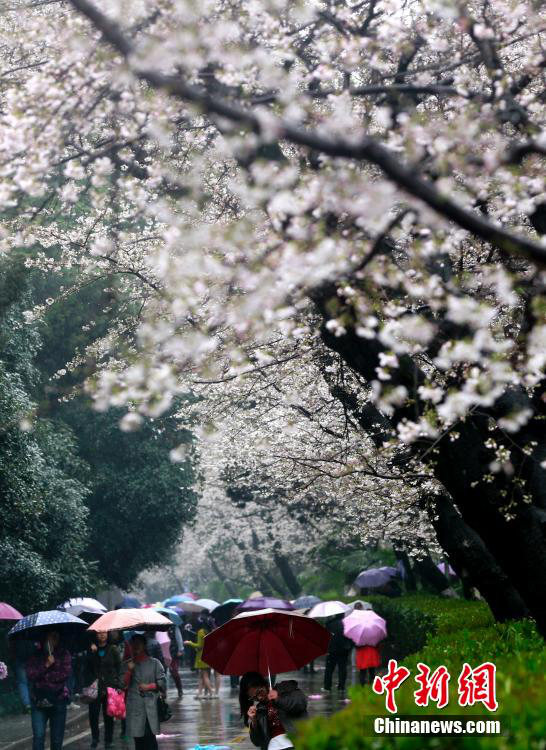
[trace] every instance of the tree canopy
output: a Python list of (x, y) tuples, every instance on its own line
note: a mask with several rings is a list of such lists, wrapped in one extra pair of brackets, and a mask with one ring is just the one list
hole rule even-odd
[(40, 342), (35, 332), (20, 322), (25, 293), (24, 276), (16, 264), (12, 274), (3, 262), (0, 271), (2, 305), (0, 311), (0, 483), (0, 574), (2, 598), (27, 613), (47, 605), (54, 606), (66, 597), (95, 586), (97, 581), (97, 569), (86, 557), (88, 535), (87, 486), (77, 477), (83, 465), (78, 456), (75, 437), (68, 427), (42, 418), (37, 420), (31, 432), (34, 407), (29, 391), (37, 376), (33, 364), (33, 355)]
[[(511, 0), (463, 3), (456, 0), (286, 2), (282, 0), (128, 3), (118, 0), (72, 0), (63, 4), (16, 5), (4, 14), (0, 197), (7, 211), (2, 248), (28, 247), (28, 265), (47, 271), (77, 269), (77, 290), (102, 279), (120, 284), (132, 302), (132, 326), (114, 317), (108, 331), (86, 351), (96, 366), (86, 385), (98, 408), (126, 408), (125, 427), (169, 411), (180, 394), (195, 392), (201, 458), (217, 456), (202, 481), (217, 492), (227, 468), (253, 472), (268, 498), (280, 484), (288, 509), (308, 501), (320, 512), (332, 500), (348, 520), (411, 549), (437, 541), (487, 598), (500, 620), (530, 612), (545, 634), (546, 564), (546, 462), (544, 378), (546, 335), (544, 283), (546, 211), (543, 74), (546, 13), (539, 3)], [(42, 317), (48, 303), (27, 309), (27, 320)], [(184, 439), (171, 456), (185, 456)]]

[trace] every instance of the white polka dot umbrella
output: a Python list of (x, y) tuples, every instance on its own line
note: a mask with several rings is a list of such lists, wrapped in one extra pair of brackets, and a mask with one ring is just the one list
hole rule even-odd
[(86, 622), (75, 616), (59, 610), (52, 610), (48, 611), (40, 611), (27, 616), (18, 621), (9, 632), (7, 636), (28, 639), (39, 639), (43, 634), (49, 630), (56, 630), (64, 634), (74, 634), (84, 630), (89, 626)]

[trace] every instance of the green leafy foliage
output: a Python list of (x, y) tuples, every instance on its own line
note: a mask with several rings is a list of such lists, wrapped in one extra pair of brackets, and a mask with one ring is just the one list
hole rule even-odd
[(74, 450), (74, 440), (68, 428), (62, 429), (45, 420), (37, 420), (34, 431), (28, 432), (21, 431), (19, 423), (34, 409), (19, 374), (7, 370), (0, 361), (0, 599), (8, 601), (25, 613), (46, 606), (55, 606), (68, 593), (85, 590), (92, 583), (93, 569), (83, 560), (87, 540), (87, 510), (84, 502), (86, 487), (66, 471), (66, 465), (79, 462)]
[(485, 627), (493, 624), (494, 618), (487, 604), (482, 601), (471, 601), (464, 599), (450, 599), (422, 594), (405, 595), (401, 600), (405, 606), (410, 607), (433, 617), (436, 631), (446, 633), (460, 630), (462, 621), (469, 628)]
[(175, 416), (168, 416), (156, 421), (148, 420), (135, 432), (120, 432), (119, 420), (123, 412), (114, 408), (103, 414), (93, 411), (88, 404), (77, 401), (68, 404), (58, 415), (78, 433), (78, 450), (88, 468), (86, 481), (91, 490), (86, 500), (89, 511), (90, 542), (88, 553), (90, 559), (97, 561), (98, 569), (105, 580), (126, 590), (144, 569), (165, 562), (174, 550), (184, 524), (191, 522), (195, 511), (196, 497), (191, 488), (193, 473), (189, 462), (173, 464), (169, 458), (169, 450), (184, 441), (191, 442), (191, 433), (179, 430)]
[(425, 645), (427, 638), (436, 628), (435, 618), (429, 613), (406, 602), (409, 597), (391, 598), (383, 596), (368, 596), (367, 600), (372, 604), (375, 611), (386, 620), (388, 629), (388, 638), (382, 643), (382, 654), (385, 661), (391, 658), (400, 659), (419, 650)]
[[(49, 297), (57, 301), (47, 308), (39, 329), (43, 344), (36, 353), (35, 362), (40, 376), (34, 393), (41, 411), (51, 417), (60, 430), (67, 426), (77, 437), (76, 449), (80, 460), (72, 474), (88, 487), (85, 499), (89, 540), (85, 555), (96, 566), (104, 583), (127, 589), (144, 569), (160, 563), (165, 564), (174, 552), (184, 524), (193, 518), (196, 500), (191, 488), (193, 477), (190, 463), (172, 464), (168, 452), (181, 443), (191, 441), (191, 433), (179, 429), (179, 424), (172, 414), (145, 421), (139, 430), (129, 433), (120, 431), (119, 421), (124, 412), (115, 409), (103, 414), (95, 411), (92, 404), (80, 394), (83, 382), (100, 364), (85, 352), (115, 324), (127, 331), (125, 343), (130, 348), (135, 315), (140, 306), (117, 277), (100, 277), (93, 283), (78, 287), (76, 271), (68, 269), (61, 274), (31, 274), (32, 292), (37, 301), (42, 302)], [(65, 364), (77, 359), (78, 365), (66, 371)]]

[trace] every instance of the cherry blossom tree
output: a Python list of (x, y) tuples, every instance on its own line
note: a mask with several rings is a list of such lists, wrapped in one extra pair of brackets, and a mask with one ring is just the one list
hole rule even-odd
[[(283, 347), (303, 369), (326, 347), (347, 379), (320, 369), (324, 387), (353, 426), (343, 459), (361, 482), (375, 483), (368, 497), (381, 498), (388, 483), (406, 481), (444, 544), (449, 544), (449, 524), (461, 532), (460, 556), (494, 598), (495, 578), (510, 588), (508, 615), (529, 610), (546, 634), (543, 603), (546, 598), (544, 384), (546, 349), (544, 289), (546, 202), (544, 179), (544, 9), (534, 2), (433, 0), (302, 1), (236, 0), (125, 2), (121, 0), (71, 0), (65, 3), (13, 3), (2, 15), (3, 72), (0, 129), (0, 200), (4, 207), (2, 250), (26, 245), (30, 263), (50, 272), (68, 265), (80, 269), (80, 285), (108, 275), (120, 276), (141, 306), (129, 337), (116, 326), (93, 352), (98, 371), (89, 383), (98, 407), (127, 405), (126, 429), (137, 425), (141, 414), (158, 415), (185, 389), (280, 368)], [(283, 456), (303, 484), (319, 472), (322, 487), (335, 482), (335, 497), (351, 495), (345, 478), (332, 470), (336, 449), (326, 439), (318, 472), (316, 446)], [(277, 458), (262, 456), (269, 475)], [(293, 402), (307, 409), (305, 392)]]

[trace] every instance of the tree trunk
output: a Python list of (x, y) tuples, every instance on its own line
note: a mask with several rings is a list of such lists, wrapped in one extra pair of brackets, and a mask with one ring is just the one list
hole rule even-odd
[[(265, 589), (270, 590), (270, 595), (275, 594), (282, 596), (283, 594), (283, 586), (279, 583), (275, 577), (263, 562), (260, 556), (260, 550), (261, 546), (259, 538), (254, 528), (252, 531), (252, 547), (255, 552), (255, 554), (252, 560), (255, 568), (262, 583), (261, 587), (265, 595)], [(263, 582), (265, 585), (264, 589)]]
[(415, 559), (414, 564), (414, 569), (419, 576), (426, 587), (431, 588), (437, 593), (439, 594), (449, 588), (449, 583), (446, 577), (437, 567), (429, 556), (427, 556), (421, 559)]
[(293, 598), (297, 598), (301, 592), (301, 587), (288, 558), (283, 554), (275, 551), (274, 558), (276, 564), (290, 593), (292, 594)]
[(254, 584), (254, 586), (263, 592), (264, 596), (272, 596), (274, 593), (270, 584), (266, 579), (261, 571), (255, 563), (253, 556), (246, 552), (243, 559), (251, 580)]
[(209, 555), (209, 559), (211, 564), (212, 569), (216, 577), (222, 582), (231, 598), (237, 598), (237, 592), (235, 588), (232, 583), (228, 580), (219, 567), (213, 557)]
[(407, 553), (403, 550), (394, 546), (394, 551), (397, 559), (404, 566), (405, 576), (404, 581), (407, 591), (414, 592), (417, 590), (417, 581)]
[(261, 567), (260, 570), (264, 580), (266, 580), (274, 595), (281, 597), (284, 597), (284, 587), (271, 570)]
[[(534, 618), (541, 633), (546, 637), (546, 548), (543, 527), (533, 505), (522, 501), (512, 483), (511, 478), (500, 472), (489, 484), (483, 481), (492, 457), (484, 446), (483, 433), (487, 428), (487, 417), (466, 420), (460, 431), (460, 438), (452, 443), (440, 446), (435, 467), (435, 473), (454, 500), (464, 520), (481, 538), (485, 545), (504, 572)], [(501, 508), (507, 502), (504, 497), (511, 497), (515, 505), (512, 511)], [(516, 473), (522, 467), (515, 466)]]
[[(503, 621), (528, 616), (528, 611), (517, 591), (486, 547), (478, 534), (466, 524), (455, 508), (447, 493), (440, 497), (423, 498), (440, 545), (450, 557), (456, 570), (462, 581), (465, 598), (475, 598), (473, 588), (481, 594), (489, 605), (496, 619)], [(372, 404), (366, 404), (362, 409), (356, 397), (336, 384), (331, 390), (332, 394), (353, 412), (361, 427), (379, 447), (390, 435), (392, 431), (387, 418)], [(395, 544), (395, 553), (399, 556)]]
[(518, 593), (486, 547), (479, 535), (467, 525), (447, 495), (443, 494), (429, 499), (429, 514), (440, 544), (447, 553), (454, 568), (463, 581), (466, 579), (467, 595), (469, 591), (468, 584), (476, 588), (488, 603), (496, 620), (501, 622), (512, 619), (518, 619), (528, 616), (528, 611)]
[[(537, 459), (545, 451), (544, 422), (546, 407), (538, 388), (532, 403), (522, 389), (507, 390), (488, 412), (484, 409), (481, 416), (474, 414), (460, 424), (458, 440), (443, 438), (429, 455), (430, 464), (436, 476), (450, 495), (466, 523), (480, 536), (488, 550), (505, 573), (535, 620), (542, 635), (546, 638), (546, 550), (544, 515), (546, 499), (546, 473)], [(331, 299), (338, 300), (334, 284), (315, 292), (314, 300), (324, 320), (321, 333), (324, 344), (339, 354), (348, 365), (369, 382), (375, 379), (382, 345), (380, 341), (361, 339), (350, 326), (344, 336), (334, 336), (325, 326), (331, 315)], [(520, 408), (526, 403), (535, 413), (526, 427), (517, 434), (517, 446), (527, 447), (534, 443), (534, 456), (529, 456), (518, 447), (512, 450), (514, 473), (524, 484), (519, 486), (502, 471), (496, 474), (492, 483), (487, 480), (494, 454), (484, 446), (489, 437), (497, 437), (502, 445), (506, 436), (498, 430), (490, 431), (490, 417), (509, 413), (511, 404)], [(406, 417), (413, 419), (424, 406), (420, 401), (418, 386), (425, 378), (411, 357), (401, 356), (391, 385), (404, 384), (409, 394), (408, 403), (396, 411), (390, 423), (394, 426)]]

